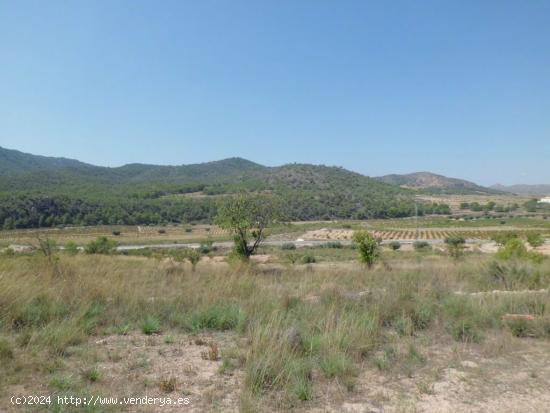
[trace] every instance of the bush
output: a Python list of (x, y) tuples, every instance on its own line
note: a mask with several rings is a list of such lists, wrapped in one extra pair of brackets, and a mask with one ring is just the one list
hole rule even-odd
[(165, 234), (166, 232), (166, 230), (164, 229), (159, 229), (158, 232), (160, 234)]
[(509, 260), (507, 259), (517, 258), (515, 259), (527, 257), (528, 253), (524, 243), (520, 239), (516, 238), (510, 238), (504, 245), (497, 253), (498, 258)]
[(528, 321), (524, 319), (519, 319), (515, 320), (509, 320), (505, 323), (508, 327), (513, 335), (516, 337), (525, 337), (529, 336), (532, 332), (533, 328), (532, 327), (532, 322)]
[(466, 241), (464, 237), (460, 236), (450, 236), (446, 238), (445, 241), (446, 244), (455, 246), (458, 245), (462, 245), (466, 243)]
[(517, 261), (515, 260), (511, 261), (493, 260), (488, 263), (486, 269), (485, 274), (489, 282), (500, 284), (506, 289), (514, 289), (518, 288), (527, 289), (532, 289), (544, 287), (544, 278), (539, 270), (528, 262)]
[(296, 245), (294, 243), (290, 243), (290, 242), (288, 243), (283, 243), (281, 246), (281, 250), (294, 250), (296, 249)]
[(76, 255), (79, 251), (77, 246), (75, 242), (70, 241), (65, 245), (64, 250), (67, 253), (71, 255)]
[(245, 314), (238, 305), (227, 303), (215, 304), (202, 310), (195, 310), (191, 315), (188, 327), (191, 331), (196, 332), (205, 329), (223, 331), (236, 329), (244, 327), (246, 319)]
[(341, 242), (337, 241), (330, 241), (320, 245), (321, 248), (328, 248), (339, 249), (343, 248), (343, 246)]
[(360, 261), (367, 264), (370, 269), (379, 257), (379, 246), (375, 239), (366, 231), (357, 231), (353, 233), (352, 240), (356, 245), (359, 251), (360, 257), (359, 255)]
[(141, 329), (144, 334), (149, 335), (155, 334), (160, 332), (160, 324), (159, 320), (153, 317), (148, 316), (142, 323), (141, 325)]
[(198, 249), (199, 252), (204, 255), (208, 254), (213, 251), (217, 251), (217, 247), (213, 246), (213, 242), (212, 241), (209, 241), (201, 243)]
[(544, 244), (544, 240), (541, 235), (540, 233), (528, 233), (527, 236), (527, 241), (530, 245), (530, 246), (534, 248), (542, 246)]
[(9, 248), (5, 248), (2, 254), (7, 257), (13, 257), (15, 256), (15, 252), (13, 248), (7, 247)]
[(507, 232), (503, 232), (495, 234), (491, 237), (491, 239), (500, 245), (504, 245), (510, 240), (519, 238), (518, 234), (514, 232), (506, 231)]
[(93, 383), (97, 382), (100, 378), (100, 374), (97, 368), (92, 368), (84, 372), (84, 377), (88, 380)]
[(305, 253), (302, 258), (302, 263), (307, 264), (316, 263), (316, 259), (314, 255), (309, 252)]
[(394, 250), (395, 251), (400, 249), (401, 247), (401, 243), (398, 241), (391, 241), (388, 245), (390, 249)]
[(116, 236), (120, 236), (121, 234), (121, 232), (116, 230), (114, 231), (112, 231), (112, 235)]
[(421, 240), (417, 241), (416, 240), (413, 244), (413, 247), (415, 251), (424, 251), (431, 250), (431, 246), (429, 242), (425, 241), (419, 241)]
[(116, 241), (108, 239), (107, 237), (100, 237), (95, 240), (89, 243), (85, 248), (85, 252), (88, 254), (110, 254), (115, 250), (118, 245)]

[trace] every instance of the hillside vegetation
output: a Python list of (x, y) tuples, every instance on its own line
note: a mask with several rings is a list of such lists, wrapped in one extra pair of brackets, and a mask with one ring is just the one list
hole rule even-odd
[[(210, 222), (215, 214), (218, 197), (243, 191), (269, 193), (283, 201), (285, 217), (291, 220), (341, 219), (347, 218), (362, 219), (411, 216), (414, 212), (413, 192), (340, 168), (320, 165), (290, 164), (278, 167), (266, 167), (241, 158), (232, 158), (219, 161), (193, 165), (169, 166), (134, 164), (113, 168), (95, 166), (68, 159), (37, 156), (0, 148), (0, 157), (3, 161), (0, 171), (0, 224), (4, 229), (64, 225), (135, 224), (154, 224), (174, 222)], [(449, 213), (448, 206), (425, 203), (420, 206), (420, 213)], [(197, 193), (202, 196), (186, 196)]]
[(480, 186), (472, 182), (460, 179), (452, 178), (428, 172), (418, 172), (414, 173), (401, 175), (397, 174), (387, 175), (375, 178), (380, 181), (386, 183), (412, 189), (419, 190), (426, 193), (455, 194), (497, 194), (502, 192), (500, 190)]

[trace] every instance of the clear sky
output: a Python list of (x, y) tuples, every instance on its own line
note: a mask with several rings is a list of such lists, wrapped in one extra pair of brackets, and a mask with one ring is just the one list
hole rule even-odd
[(425, 170), (473, 180), (481, 184), (504, 183), (550, 183), (550, 0), (365, 1), (304, 0), (274, 1), (205, 0), (149, 1), (132, 0), (54, 1), (0, 0), (0, 146), (38, 154), (69, 157), (100, 165), (116, 166), (128, 163), (186, 164), (239, 156), (267, 165), (301, 162), (342, 166), (371, 176)]

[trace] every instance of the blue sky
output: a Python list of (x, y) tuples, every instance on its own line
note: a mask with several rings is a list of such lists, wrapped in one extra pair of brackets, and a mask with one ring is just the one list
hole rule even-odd
[(0, 146), (38, 154), (76, 158), (93, 164), (116, 166), (131, 162), (182, 164), (239, 156), (267, 165), (301, 162), (342, 166), (371, 176), (427, 170), (483, 183), (550, 183), (550, 0), (507, 1), (330, 1), (326, 0), (258, 1), (219, 0), (215, 1), (44, 1), (4, 0), (0, 2)]

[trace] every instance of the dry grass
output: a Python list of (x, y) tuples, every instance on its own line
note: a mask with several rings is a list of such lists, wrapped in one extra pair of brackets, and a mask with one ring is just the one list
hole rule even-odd
[[(63, 364), (72, 357), (84, 357), (79, 352), (90, 340), (101, 342), (103, 336), (133, 333), (149, 335), (151, 351), (155, 351), (156, 335), (170, 331), (170, 338), (164, 345), (169, 346), (177, 333), (195, 334), (211, 331), (230, 331), (242, 340), (237, 350), (221, 348), (212, 340), (196, 339), (209, 346), (203, 351), (206, 361), (220, 363), (220, 373), (227, 374), (238, 368), (243, 370), (240, 409), (244, 411), (287, 410), (320, 402), (319, 389), (327, 383), (339, 385), (345, 395), (355, 392), (365, 369), (387, 374), (411, 376), (430, 361), (423, 348), (443, 340), (462, 345), (474, 343), (484, 347), (496, 334), (547, 339), (550, 333), (547, 310), (550, 306), (550, 295), (544, 294), (473, 296), (455, 293), (503, 288), (499, 280), (491, 275), (489, 261), (494, 258), (472, 255), (459, 263), (437, 254), (414, 255), (391, 263), (392, 271), (381, 265), (369, 271), (355, 263), (344, 267), (290, 266), (275, 275), (266, 275), (261, 266), (200, 264), (194, 272), (183, 266), (176, 272), (171, 270), (173, 264), (141, 257), (93, 256), (79, 254), (75, 256), (62, 255), (51, 264), (39, 255), (0, 258), (0, 302), (1, 326), (0, 351), (0, 400), (5, 400), (7, 387), (27, 382), (34, 375), (38, 387), (63, 391), (79, 388), (71, 376), (59, 376), (55, 363)], [(502, 268), (513, 282), (509, 283), (514, 289), (547, 288), (550, 280), (550, 264), (545, 261), (540, 264), (526, 262)], [(503, 324), (499, 317), (505, 313), (533, 314), (535, 321), (526, 325)], [(175, 391), (179, 386), (172, 375), (156, 383), (165, 392)], [(103, 376), (88, 373), (83, 387), (101, 385)], [(141, 363), (136, 362), (131, 374), (138, 375), (149, 367), (145, 355)], [(433, 392), (432, 380), (419, 383), (418, 392), (428, 395)]]

